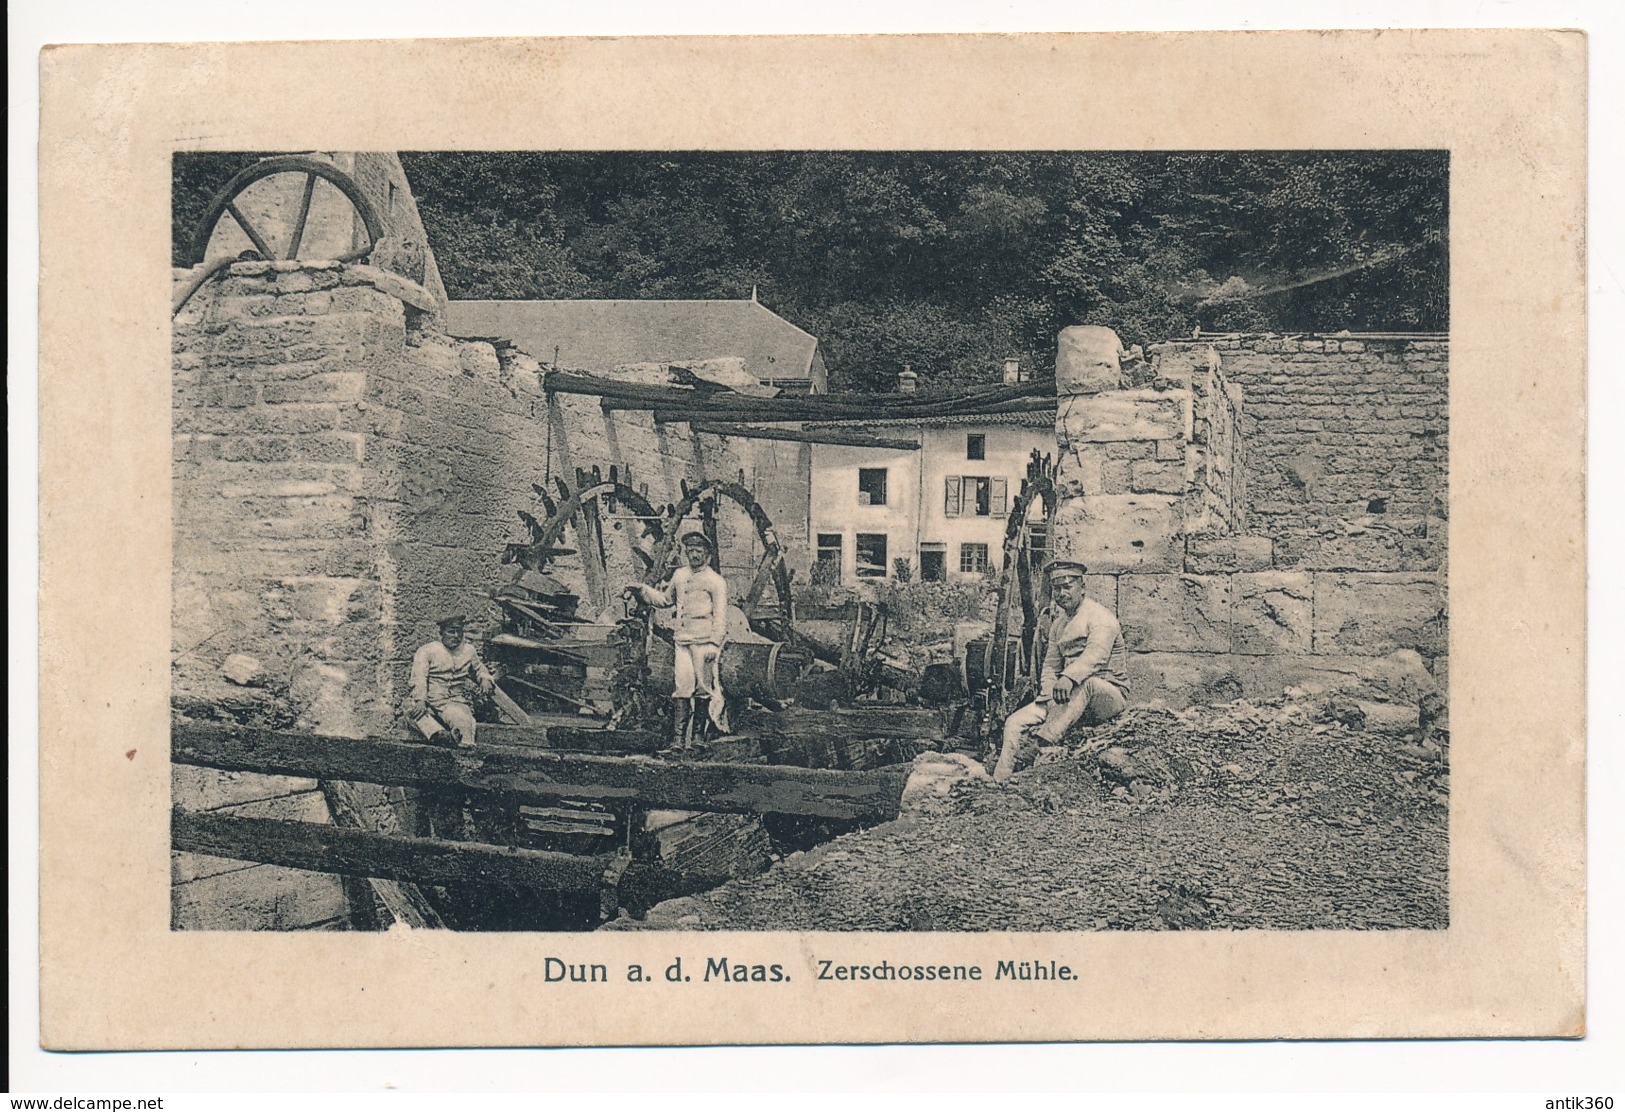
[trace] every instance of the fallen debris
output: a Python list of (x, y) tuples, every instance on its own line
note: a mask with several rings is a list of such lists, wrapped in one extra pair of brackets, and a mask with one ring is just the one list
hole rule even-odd
[(1286, 697), (1272, 702), (1239, 701), (1180, 712), (1140, 707), (1073, 740), (1067, 749), (996, 787), (977, 762), (957, 754), (924, 754), (914, 762), (899, 820), (843, 836), (808, 853), (792, 855), (765, 873), (651, 910), (645, 921), (622, 918), (611, 929), (810, 930), (1394, 929), (1448, 926), (1448, 748), (1413, 736), (1406, 740), (1334, 723), (1315, 723), (1303, 703)]

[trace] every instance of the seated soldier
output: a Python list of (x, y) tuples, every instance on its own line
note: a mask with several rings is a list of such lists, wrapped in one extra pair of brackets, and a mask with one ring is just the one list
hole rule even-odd
[(470, 746), (475, 743), (474, 693), (489, 696), (494, 688), (494, 679), (479, 657), (473, 645), (465, 641), (465, 617), (460, 614), (444, 617), (438, 621), (439, 638), (420, 647), (413, 656), (407, 713), (418, 730), (432, 743)]
[(1056, 559), (1047, 566), (1055, 609), (1035, 701), (1014, 711), (1005, 721), (1002, 748), (994, 773), (994, 780), (1003, 780), (1032, 762), (1040, 746), (1058, 744), (1073, 724), (1095, 725), (1115, 717), (1126, 708), (1128, 690), (1121, 627), (1116, 617), (1101, 604), (1085, 597), (1084, 564)]

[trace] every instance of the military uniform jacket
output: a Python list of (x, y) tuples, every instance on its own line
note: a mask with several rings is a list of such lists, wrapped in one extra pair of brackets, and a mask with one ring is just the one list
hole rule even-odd
[(674, 642), (679, 645), (696, 644), (724, 645), (727, 633), (727, 586), (722, 576), (714, 568), (702, 567), (699, 571), (683, 566), (676, 569), (666, 589), (641, 585), (640, 591), (645, 601), (654, 606), (676, 608)]
[(492, 682), (492, 677), (479, 658), (473, 644), (465, 642), (454, 651), (448, 650), (441, 641), (432, 641), (419, 648), (413, 658), (411, 674), (411, 696), (413, 700), (435, 706), (445, 703), (460, 703), (472, 705), (475, 689)]
[(1040, 677), (1039, 700), (1048, 700), (1058, 676), (1065, 675), (1078, 684), (1094, 675), (1106, 680), (1120, 688), (1126, 698), (1130, 692), (1126, 668), (1126, 653), (1119, 620), (1102, 605), (1085, 596), (1076, 612), (1070, 615), (1056, 606)]

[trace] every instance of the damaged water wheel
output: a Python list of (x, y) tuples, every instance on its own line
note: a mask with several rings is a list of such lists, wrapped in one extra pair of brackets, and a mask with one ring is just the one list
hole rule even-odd
[[(647, 670), (642, 621), (634, 622), (635, 632), (620, 622), (607, 640), (583, 632), (608, 614), (626, 580), (645, 574), (666, 532), (665, 518), (631, 482), (631, 476), (612, 466), (606, 478), (599, 469), (577, 471), (574, 487), (555, 476), (555, 489), (534, 485), (543, 516), (519, 511), (530, 541), (506, 545), (501, 563), (516, 566), (507, 583), (492, 596), (504, 613), (504, 630), (487, 641), (495, 659), (503, 665), (501, 683), (515, 689), (509, 693), (538, 711), (559, 711), (635, 722), (646, 715), (642, 678)], [(585, 600), (554, 575), (575, 572), (577, 567), (558, 567), (559, 561), (575, 556)], [(586, 615), (577, 612), (584, 600)]]
[[(373, 205), (350, 175), (326, 160), (300, 155), (266, 158), (237, 173), (213, 199), (193, 234), (190, 265), (201, 265), (224, 218), (230, 218), (252, 245), (252, 250), (236, 257), (267, 261), (296, 260), (308, 248), (307, 231), (314, 207), (327, 201), (318, 197), (318, 188), (323, 181), (342, 196), (353, 216), (349, 246), (338, 254), (321, 254), (321, 258), (350, 263), (369, 258), (385, 231)], [(303, 177), (302, 190), (290, 222), (265, 214), (249, 214), (245, 194), (269, 178), (288, 177), (290, 186)]]
[[(597, 466), (590, 471), (577, 468), (575, 488), (555, 476), (557, 498), (542, 485), (532, 485), (547, 515), (542, 519), (522, 510), (519, 515), (532, 536), (529, 545), (508, 544), (502, 562), (519, 564), (528, 569), (543, 573), (561, 556), (580, 555), (590, 606), (601, 613), (616, 593), (606, 580), (609, 572), (609, 554), (606, 548), (605, 523), (609, 522), (612, 531), (624, 533), (631, 558), (641, 565), (640, 574), (657, 565), (655, 554), (666, 537), (665, 518), (631, 482), (630, 472), (624, 476), (612, 465), (606, 478)], [(575, 548), (563, 547), (567, 532), (573, 533)], [(623, 530), (623, 523), (636, 527)]]
[(1043, 567), (1049, 556), (1051, 522), (1056, 505), (1053, 459), (1034, 451), (1007, 520), (996, 612), (991, 634), (966, 646), (965, 687), (970, 694), (975, 736), (984, 759), (996, 750), (1004, 720), (1015, 709), (1034, 698), (1047, 642), (1050, 591)]

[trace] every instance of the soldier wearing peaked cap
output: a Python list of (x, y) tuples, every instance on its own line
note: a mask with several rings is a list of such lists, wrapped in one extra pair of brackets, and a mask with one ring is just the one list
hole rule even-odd
[(1080, 562), (1058, 559), (1047, 565), (1054, 606), (1036, 700), (1011, 713), (1004, 724), (1002, 749), (993, 776), (1001, 781), (1032, 761), (1041, 745), (1056, 745), (1074, 724), (1095, 725), (1117, 716), (1126, 708), (1129, 691), (1121, 626), (1115, 616), (1101, 604), (1085, 597), (1084, 577), (1088, 569)]
[(412, 662), (408, 714), (418, 730), (430, 741), (468, 746), (474, 745), (476, 728), (473, 708), (474, 694), (489, 696), (495, 688), (494, 679), (473, 646), (465, 640), (466, 616), (460, 613), (448, 613), (437, 620), (438, 639), (425, 644), (416, 651)]

